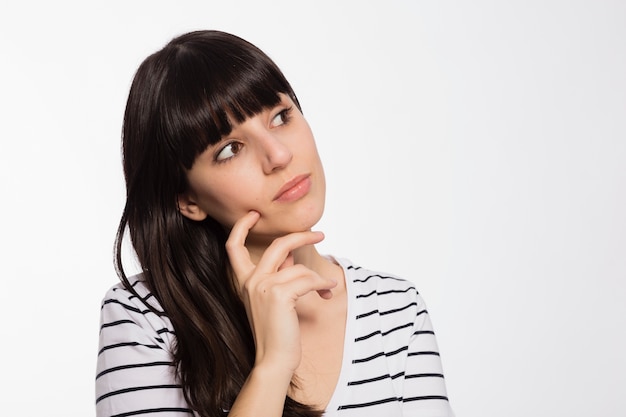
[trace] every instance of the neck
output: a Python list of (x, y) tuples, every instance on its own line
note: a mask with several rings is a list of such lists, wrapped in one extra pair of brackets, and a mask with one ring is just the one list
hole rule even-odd
[[(304, 266), (321, 276), (337, 279), (338, 285), (332, 289), (333, 296), (332, 300), (336, 300), (335, 296), (344, 294), (345, 288), (345, 284), (342, 268), (332, 260), (321, 256), (314, 245), (308, 245), (297, 248), (290, 253), (292, 259), (286, 259), (286, 264), (299, 264)], [(296, 307), (301, 324), (308, 323), (316, 323), (321, 315), (328, 310), (328, 306), (331, 301), (323, 299), (315, 292), (311, 292), (299, 298)], [(263, 253), (268, 249), (269, 244), (255, 244), (249, 241), (246, 246), (250, 254), (251, 261), (257, 265)]]
[(306, 266), (306, 267), (319, 273), (322, 266), (328, 261), (323, 257), (321, 256), (314, 245), (310, 245), (308, 246), (302, 247), (292, 251), (292, 253), (294, 260), (294, 264), (300, 264)]

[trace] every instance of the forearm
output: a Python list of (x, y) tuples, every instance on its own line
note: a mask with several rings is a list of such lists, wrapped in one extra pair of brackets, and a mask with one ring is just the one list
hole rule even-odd
[(247, 417), (258, 416), (261, 411), (264, 417), (278, 417), (282, 416), (286, 396), (289, 388), (292, 375), (281, 370), (267, 366), (255, 366), (247, 379), (229, 413), (229, 417)]

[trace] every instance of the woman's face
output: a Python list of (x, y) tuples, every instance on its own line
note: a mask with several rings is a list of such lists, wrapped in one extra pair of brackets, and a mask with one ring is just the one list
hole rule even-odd
[(202, 220), (208, 215), (230, 229), (235, 222), (251, 210), (259, 212), (261, 217), (249, 234), (250, 238), (265, 236), (271, 238), (292, 232), (308, 230), (319, 221), (323, 212), (325, 197), (325, 180), (322, 166), (311, 129), (298, 108), (287, 95), (280, 94), (281, 101), (277, 106), (265, 110), (239, 124), (234, 124), (231, 133), (216, 144), (208, 147), (194, 162), (187, 174), (190, 190), (179, 197), (179, 206), (182, 213), (193, 220)]

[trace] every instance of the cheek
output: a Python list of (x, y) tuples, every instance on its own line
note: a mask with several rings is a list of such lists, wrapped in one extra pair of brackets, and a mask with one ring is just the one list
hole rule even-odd
[(203, 198), (201, 198), (200, 203), (203, 210), (210, 216), (222, 224), (226, 225), (231, 222), (231, 218), (238, 210), (238, 199), (240, 196), (236, 193), (223, 192), (217, 195), (209, 194), (205, 194)]
[(237, 181), (228, 181), (228, 185), (222, 184), (215, 184), (210, 189), (205, 189), (199, 198), (199, 205), (208, 215), (226, 227), (231, 227), (240, 218), (253, 209), (257, 209), (255, 202), (259, 199), (253, 194), (258, 187), (247, 187), (245, 185), (232, 186), (233, 183), (237, 184)]

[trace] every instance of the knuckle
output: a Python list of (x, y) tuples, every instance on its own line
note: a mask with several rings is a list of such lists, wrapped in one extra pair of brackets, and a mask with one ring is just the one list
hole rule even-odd
[(296, 264), (293, 266), (294, 272), (297, 276), (304, 277), (310, 277), (315, 275), (315, 273), (311, 270), (305, 266), (301, 264)]
[(280, 285), (277, 285), (269, 280), (262, 280), (258, 281), (250, 279), (245, 283), (246, 290), (250, 296), (255, 296), (261, 299), (266, 299), (273, 300), (270, 302), (275, 302), (282, 299), (285, 295), (283, 290)]
[(254, 277), (250, 277), (244, 281), (242, 285), (242, 289), (249, 294), (251, 294), (255, 292), (258, 288), (258, 286), (259, 286)]
[(267, 289), (267, 294), (269, 294), (271, 298), (274, 302), (285, 299), (286, 294), (285, 296), (285, 292), (282, 287), (278, 285), (274, 285), (268, 288)]
[(237, 245), (232, 237), (229, 237), (226, 242), (225, 245), (226, 250), (229, 252), (234, 251)]

